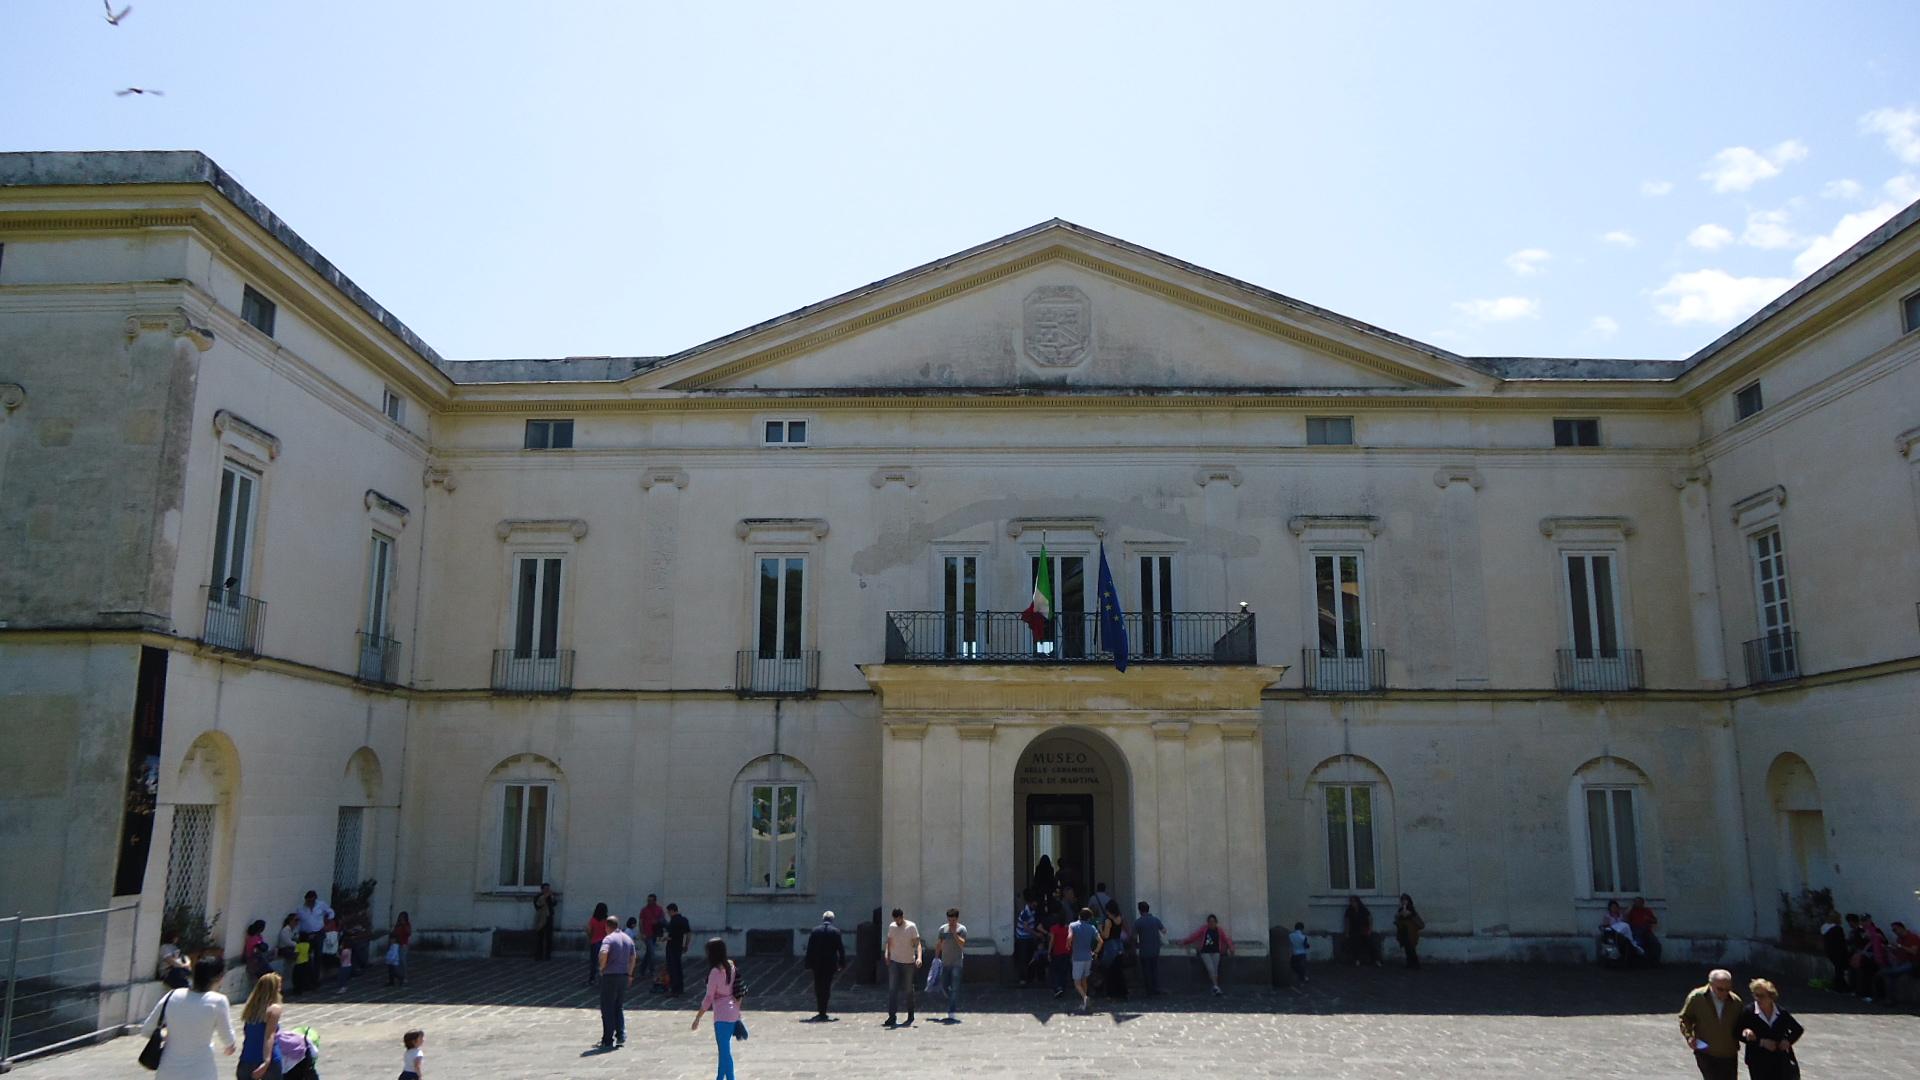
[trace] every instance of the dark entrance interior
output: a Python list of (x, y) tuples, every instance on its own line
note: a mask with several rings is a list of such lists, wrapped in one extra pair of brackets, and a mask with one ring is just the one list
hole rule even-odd
[(1064, 866), (1070, 868), (1078, 896), (1083, 898), (1089, 894), (1089, 886), (1104, 869), (1094, 866), (1094, 807), (1092, 794), (1028, 794), (1027, 799), (1027, 846), (1025, 866), (1029, 879), (1043, 854), (1049, 857), (1057, 872)]

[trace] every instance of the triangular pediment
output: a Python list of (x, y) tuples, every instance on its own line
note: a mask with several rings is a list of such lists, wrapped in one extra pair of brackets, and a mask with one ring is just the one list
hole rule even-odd
[(1486, 386), (1494, 380), (1451, 354), (1063, 222), (1050, 222), (703, 345), (635, 377), (636, 388), (670, 390), (986, 391), (1010, 388), (1139, 391), (1163, 388), (1207, 390), (1426, 389)]

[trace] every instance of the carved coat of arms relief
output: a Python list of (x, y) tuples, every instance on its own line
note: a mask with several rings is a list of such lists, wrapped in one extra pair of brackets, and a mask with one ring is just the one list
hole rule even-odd
[(1090, 303), (1085, 294), (1074, 286), (1042, 286), (1033, 290), (1024, 301), (1023, 346), (1027, 356), (1036, 364), (1048, 367), (1070, 367), (1079, 364), (1089, 356), (1092, 332)]

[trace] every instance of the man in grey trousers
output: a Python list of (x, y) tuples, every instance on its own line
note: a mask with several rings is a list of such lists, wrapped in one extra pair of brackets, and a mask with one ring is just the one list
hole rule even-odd
[(884, 1026), (890, 1028), (899, 1026), (897, 1018), (899, 999), (904, 992), (906, 1004), (906, 1026), (912, 1025), (915, 1017), (914, 978), (922, 959), (923, 945), (917, 925), (906, 919), (902, 908), (892, 910), (892, 921), (885, 929), (884, 951), (888, 972), (888, 1015)]

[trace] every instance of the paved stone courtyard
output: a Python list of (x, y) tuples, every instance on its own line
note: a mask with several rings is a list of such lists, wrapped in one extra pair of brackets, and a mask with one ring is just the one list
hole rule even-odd
[[(753, 989), (746, 1015), (752, 1038), (734, 1047), (741, 1080), (814, 1080), (953, 1075), (1100, 1080), (1213, 1076), (1349, 1078), (1412, 1077), (1687, 1077), (1696, 1075), (1671, 1018), (1686, 990), (1703, 978), (1699, 971), (1603, 972), (1592, 968), (1503, 965), (1430, 966), (1423, 971), (1317, 966), (1312, 984), (1298, 990), (1238, 987), (1221, 1000), (1192, 993), (1115, 1004), (1098, 1001), (1091, 1016), (1068, 1014), (1047, 992), (969, 985), (958, 1025), (938, 1023), (925, 1010), (913, 1029), (883, 1030), (885, 992), (843, 977), (835, 993), (835, 1023), (813, 1024), (809, 978), (793, 961), (752, 959), (743, 967)], [(343, 995), (325, 991), (288, 1004), (288, 1022), (316, 1027), (322, 1042), (321, 1074), (329, 1080), (397, 1076), (403, 1030), (417, 1026), (428, 1031), (428, 1076), (702, 1078), (714, 1075), (711, 1029), (687, 1031), (698, 996), (670, 1000), (642, 992), (629, 1016), (629, 1047), (605, 1054), (592, 1049), (600, 1030), (581, 959), (465, 961), (417, 956), (410, 986), (388, 990), (380, 972), (363, 976)], [(1806, 1076), (1911, 1080), (1920, 1070), (1920, 1017), (1818, 991), (1788, 988), (1785, 1002), (1810, 1029), (1801, 1052)], [(126, 1038), (18, 1066), (23, 1080), (73, 1080), (145, 1075), (134, 1062), (138, 1041)], [(704, 985), (699, 965), (689, 965), (689, 986)]]

